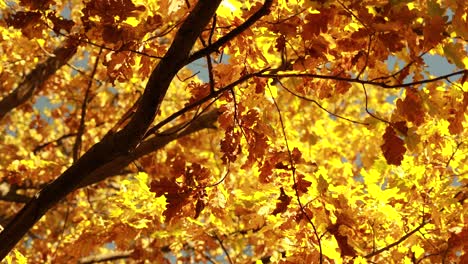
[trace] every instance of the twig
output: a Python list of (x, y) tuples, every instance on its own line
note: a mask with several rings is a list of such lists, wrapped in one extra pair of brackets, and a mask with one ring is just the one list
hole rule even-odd
[(372, 85), (388, 89), (403, 88), (437, 81), (446, 79), (454, 76), (461, 75), (468, 71), (468, 70), (461, 70), (456, 72), (444, 75), (437, 77), (409, 83), (391, 85), (386, 83), (373, 81), (374, 80), (362, 80), (354, 78), (348, 78), (332, 75), (334, 76), (308, 73), (277, 73), (271, 74), (267, 73), (263, 73), (255, 75), (256, 77), (271, 78), (296, 77), (307, 77), (311, 78), (332, 80), (337, 81), (341, 81), (353, 83), (365, 84)]
[(35, 154), (41, 150), (49, 145), (56, 143), (60, 144), (61, 142), (62, 141), (67, 138), (72, 137), (77, 135), (77, 133), (70, 133), (63, 135), (56, 139), (42, 144), (37, 146), (33, 149), (33, 153)]
[(296, 185), (296, 169), (290, 148), (289, 147), (286, 131), (283, 120), (282, 116), (281, 111), (272, 93), (270, 88), (268, 87), (270, 94), (276, 109), (279, 115), (279, 119), (282, 131), (283, 136), (288, 153), (289, 161), (291, 166), (291, 170), (294, 186), (295, 194), (301, 211), (311, 225), (315, 234), (319, 248), (319, 263), (322, 264), (323, 262), (323, 254), (322, 250), (321, 239), (319, 235), (316, 227), (307, 213), (304, 208), (301, 201), (299, 196), (299, 192)]
[(308, 101), (313, 103), (321, 109), (327, 113), (340, 119), (342, 119), (356, 124), (365, 125), (369, 125), (369, 124), (364, 122), (353, 120), (349, 118), (342, 116), (332, 112), (325, 108), (321, 105), (315, 100), (301, 95), (295, 92), (288, 88), (279, 80), (278, 81), (278, 82), (281, 86), (284, 89), (288, 92), (297, 97), (303, 100)]
[(217, 234), (214, 234), (214, 238), (217, 240), (221, 247), (227, 258), (229, 263), (232, 264), (233, 264), (233, 262), (229, 254), (229, 253), (225, 247), (222, 240), (219, 238)]
[(98, 255), (85, 257), (80, 259), (78, 262), (80, 264), (90, 264), (102, 262), (111, 261), (116, 260), (129, 258), (132, 252), (133, 251), (124, 251), (120, 252), (114, 252)]
[(214, 43), (209, 46), (198, 51), (192, 54), (188, 59), (187, 64), (214, 52), (218, 52), (218, 49), (230, 41), (250, 27), (262, 17), (269, 14), (270, 10), (269, 10), (274, 0), (265, 0), (263, 6), (250, 17), (243, 23), (219, 39)]
[(92, 72), (86, 89), (84, 98), (81, 106), (81, 110), (80, 123), (78, 128), (76, 137), (75, 142), (73, 146), (73, 161), (76, 162), (80, 156), (82, 140), (82, 135), (84, 134), (85, 128), (85, 121), (88, 102), (89, 100), (90, 92), (93, 82), (94, 77), (96, 73), (99, 61), (100, 56), (102, 52), (102, 48), (101, 48), (96, 58)]
[(430, 222), (428, 221), (423, 221), (419, 226), (396, 241), (392, 243), (365, 256), (365, 258), (370, 258), (379, 254), (385, 251), (387, 251), (403, 242), (403, 241), (407, 239), (412, 235), (417, 232), (428, 223)]
[(164, 120), (160, 122), (155, 126), (148, 130), (143, 138), (146, 138), (155, 133), (161, 128), (175, 119), (184, 114), (188, 111), (208, 101), (221, 95), (225, 92), (230, 90), (234, 88), (238, 85), (248, 80), (257, 75), (269, 70), (269, 67), (259, 71), (251, 74), (247, 74), (230, 84), (222, 88), (220, 88), (213, 93), (193, 103), (188, 105), (176, 112), (171, 115)]
[(365, 97), (365, 109), (367, 113), (367, 114), (376, 119), (385, 123), (390, 124), (392, 123), (388, 121), (382, 118), (381, 118), (374, 114), (369, 111), (368, 106), (368, 98), (367, 91), (364, 84), (362, 84), (363, 89)]

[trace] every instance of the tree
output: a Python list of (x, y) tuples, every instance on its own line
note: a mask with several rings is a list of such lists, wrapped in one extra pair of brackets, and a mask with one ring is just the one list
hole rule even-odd
[[(170, 1), (112, 0), (81, 1), (23, 0), (1, 2), (2, 57), (0, 114), (1, 136), (1, 211), (0, 256), (10, 263), (85, 263), (121, 259), (132, 262), (166, 263), (177, 260), (188, 263), (467, 263), (468, 257), (466, 201), (468, 190), (468, 138), (466, 116), (468, 103), (467, 10), (466, 1), (314, 1), (174, 0)], [(430, 59), (450, 62), (444, 73), (435, 75)]]

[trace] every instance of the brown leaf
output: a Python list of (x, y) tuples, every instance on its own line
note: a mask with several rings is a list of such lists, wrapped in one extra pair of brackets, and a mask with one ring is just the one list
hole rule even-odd
[(454, 116), (449, 118), (448, 117), (449, 125), (448, 127), (450, 134), (454, 135), (462, 133), (464, 129), (463, 128), (463, 121), (465, 120), (464, 113), (459, 111), (456, 111)]
[[(87, 2), (84, 9), (81, 10), (84, 15), (82, 19), (84, 22), (89, 21), (89, 17), (97, 16), (101, 17), (104, 24), (113, 24), (114, 22), (118, 22), (125, 21), (129, 17), (136, 17), (138, 12), (141, 12), (145, 10), (145, 6), (135, 6), (131, 0), (96, 0)], [(118, 21), (114, 20), (118, 19)]]
[(298, 173), (296, 182), (293, 187), (295, 189), (297, 189), (299, 195), (301, 195), (305, 193), (307, 193), (307, 189), (311, 186), (311, 182), (308, 181), (304, 179), (306, 177), (302, 174)]
[(309, 14), (305, 17), (306, 23), (301, 27), (303, 28), (302, 33), (303, 38), (307, 40), (313, 39), (317, 36), (322, 32), (326, 32), (328, 29), (328, 22), (331, 16), (331, 10), (329, 10), (321, 9), (319, 14)]
[(207, 203), (207, 199), (206, 201), (207, 196), (205, 191), (206, 190), (202, 189), (201, 190), (197, 192), (196, 197), (197, 201), (196, 202), (195, 210), (195, 214), (194, 218), (198, 218), (200, 214), (203, 210), (205, 207)]
[(400, 122), (396, 122), (392, 124), (393, 128), (397, 130), (401, 133), (406, 136), (407, 135), (408, 129), (407, 125), (405, 121), (398, 121)]
[(5, 20), (9, 26), (13, 26), (14, 28), (21, 29), (22, 33), (27, 37), (31, 39), (32, 38), (38, 38), (42, 37), (42, 31), (44, 27), (42, 20), (42, 15), (38, 12), (28, 12), (20, 11), (10, 16), (5, 18)]
[(61, 30), (65, 30), (66, 32), (70, 33), (72, 28), (75, 24), (72, 20), (64, 19), (64, 18), (60, 16), (56, 16), (55, 12), (50, 12), (47, 17), (52, 21), (53, 25), (53, 31), (58, 34), (59, 34)]
[(23, 6), (27, 7), (32, 10), (44, 10), (48, 8), (49, 8), (50, 5), (54, 5), (55, 3), (55, 1), (51, 0), (21, 0), (20, 3)]
[(165, 195), (167, 204), (166, 205), (166, 209), (163, 214), (165, 217), (165, 221), (166, 223), (176, 216), (180, 215), (184, 206), (189, 204), (191, 202), (190, 198), (190, 193), (186, 192), (182, 192), (184, 193), (169, 194)]
[(396, 103), (397, 107), (399, 113), (409, 121), (413, 122), (416, 126), (420, 126), (424, 122), (424, 118), (425, 112), (423, 108), (422, 100), (418, 94), (412, 89), (406, 89), (406, 96), (404, 100), (398, 99)]
[(225, 131), (225, 135), (224, 139), (221, 140), (221, 150), (224, 154), (223, 153), (222, 159), (224, 163), (231, 162), (235, 161), (237, 157), (238, 154), (241, 153), (241, 148), (240, 143), (241, 135), (239, 132), (235, 132), (233, 127)]
[(447, 119), (449, 122), (449, 132), (453, 135), (459, 134), (463, 132), (464, 130), (463, 123), (465, 120), (465, 113), (468, 106), (468, 92), (464, 92), (463, 97), (463, 101), (457, 105), (456, 109), (452, 109), (452, 116)]
[(432, 47), (436, 45), (444, 38), (443, 34), (445, 30), (445, 23), (444, 19), (440, 16), (435, 16), (430, 18), (423, 30), (424, 38), (427, 47)]
[(175, 194), (182, 190), (181, 186), (180, 186), (174, 181), (169, 180), (171, 179), (166, 178), (162, 178), (158, 180), (153, 180), (150, 185), (150, 191), (156, 193), (156, 197), (159, 197), (165, 194)]
[(289, 205), (292, 198), (287, 195), (284, 191), (283, 187), (281, 187), (280, 190), (280, 195), (278, 199), (279, 200), (276, 205), (276, 207), (272, 213), (272, 215), (274, 215), (282, 213), (286, 211), (288, 206)]
[(381, 147), (384, 156), (388, 164), (400, 165), (404, 155), (406, 149), (404, 145), (404, 141), (397, 136), (394, 130), (391, 126), (387, 126), (386, 131), (383, 136), (384, 143)]
[(331, 233), (335, 238), (338, 244), (339, 249), (340, 247), (341, 255), (342, 257), (347, 256), (354, 257), (356, 256), (356, 252), (352, 246), (348, 244), (348, 238), (346, 235), (342, 235), (339, 230), (340, 226), (342, 226), (341, 224), (337, 223), (327, 228), (327, 231)]

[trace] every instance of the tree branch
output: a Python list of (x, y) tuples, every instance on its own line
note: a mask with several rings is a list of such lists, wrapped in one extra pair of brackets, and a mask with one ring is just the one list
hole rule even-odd
[(364, 80), (353, 78), (349, 78), (337, 76), (323, 75), (308, 73), (263, 73), (256, 75), (257, 77), (272, 78), (297, 77), (306, 77), (320, 79), (324, 79), (354, 83), (365, 84), (377, 86), (388, 89), (401, 88), (428, 83), (435, 82), (435, 81), (447, 79), (454, 76), (465, 74), (468, 70), (462, 70), (437, 77), (408, 83), (391, 85), (383, 82), (379, 82), (371, 80)]
[(76, 41), (71, 39), (62, 46), (58, 48), (53, 52), (53, 56), (51, 56), (44, 62), (37, 65), (34, 70), (32, 70), (18, 86), (16, 89), (6, 96), (0, 101), (0, 120), (13, 109), (19, 106), (31, 98), (35, 91), (39, 89), (47, 79), (70, 60), (76, 52), (78, 45)]
[(169, 86), (176, 73), (186, 64), (191, 50), (196, 40), (209, 22), (222, 0), (200, 0), (193, 9), (180, 27), (169, 50), (153, 71), (146, 86), (142, 99), (135, 114), (126, 126), (120, 132), (108, 134), (99, 142), (93, 146), (75, 163), (53, 182), (44, 188), (34, 196), (13, 219), (0, 234), (0, 259), (4, 258), (27, 232), (48, 210), (87, 180), (93, 171), (123, 155), (131, 153), (140, 142), (146, 131), (153, 121)]
[[(169, 143), (173, 141), (204, 129), (216, 128), (215, 123), (219, 115), (218, 109), (214, 109), (197, 117), (196, 119), (185, 122), (170, 128), (157, 135), (151, 137), (144, 141), (136, 148), (134, 152), (119, 156), (112, 161), (102, 166), (93, 172), (80, 184), (78, 188), (82, 188), (104, 180), (110, 177), (116, 176), (121, 174), (123, 169), (135, 160), (158, 150), (162, 148)], [(26, 195), (17, 194), (15, 188), (8, 188), (5, 194), (0, 194), (0, 200), (9, 202), (26, 203), (32, 198)]]
[(91, 75), (86, 89), (84, 98), (81, 107), (81, 112), (80, 121), (75, 140), (72, 153), (73, 155), (73, 161), (76, 161), (79, 157), (81, 153), (81, 151), (82, 137), (85, 131), (85, 121), (87, 109), (88, 102), (90, 101), (90, 92), (96, 72), (98, 65), (100, 56), (102, 52), (102, 48), (101, 48), (98, 55), (97, 55)]
[(261, 18), (266, 15), (268, 15), (270, 11), (270, 7), (272, 6), (273, 0), (265, 0), (264, 5), (243, 23), (219, 39), (214, 43), (192, 54), (188, 60), (188, 64), (189, 63), (206, 56), (210, 54), (219, 50), (223, 46), (250, 27)]
[(363, 257), (367, 258), (370, 258), (377, 255), (394, 247), (398, 245), (415, 233), (417, 232), (428, 223), (430, 222), (428, 221), (424, 221), (424, 222), (420, 224), (420, 225), (410, 232), (403, 236), (401, 238), (394, 242), (384, 247), (369, 254)]
[(90, 256), (82, 258), (77, 262), (80, 264), (88, 264), (97, 263), (116, 260), (129, 258), (131, 256), (132, 252), (133, 251), (116, 251), (118, 252), (113, 252), (105, 254)]
[(197, 118), (172, 127), (164, 131), (160, 134), (151, 136), (140, 144), (133, 152), (117, 157), (112, 161), (102, 166), (90, 174), (85, 180), (81, 182), (78, 188), (82, 188), (101, 181), (113, 176), (119, 175), (122, 170), (135, 160), (158, 150), (162, 148), (169, 143), (175, 140), (207, 128), (216, 128), (215, 124), (219, 115), (217, 108), (213, 110), (201, 115)]

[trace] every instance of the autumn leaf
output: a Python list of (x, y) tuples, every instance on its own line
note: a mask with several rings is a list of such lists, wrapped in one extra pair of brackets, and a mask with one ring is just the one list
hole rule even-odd
[(466, 110), (468, 106), (468, 92), (464, 92), (463, 94), (463, 98), (462, 102), (458, 103), (456, 109), (452, 109), (452, 115), (448, 118), (449, 124), (449, 128), (448, 126), (449, 132), (453, 135), (454, 135), (462, 133), (464, 129), (463, 124), (465, 120), (465, 116)]
[(321, 32), (326, 32), (328, 28), (328, 20), (332, 13), (332, 10), (328, 9), (321, 9), (320, 8), (319, 13), (312, 14), (308, 14), (305, 18), (306, 22), (303, 26), (302, 30), (302, 34), (303, 38), (308, 40), (312, 39), (316, 36), (320, 35)]
[(47, 16), (52, 22), (54, 26), (53, 25), (53, 29), (56, 34), (60, 34), (61, 32), (61, 30), (63, 30), (68, 33), (70, 33), (72, 28), (75, 24), (72, 20), (66, 19), (60, 16), (58, 16), (54, 13), (56, 12), (52, 12), (47, 15)]
[(276, 207), (271, 214), (275, 215), (278, 214), (282, 213), (286, 211), (288, 206), (289, 205), (292, 198), (287, 195), (284, 191), (283, 187), (281, 187), (280, 190), (280, 196), (278, 197), (278, 201), (276, 205)]
[(407, 119), (407, 121), (413, 122), (417, 126), (421, 125), (424, 121), (425, 112), (423, 106), (421, 97), (412, 89), (406, 89), (406, 96), (404, 100), (398, 99), (396, 103), (397, 107), (399, 113)]
[(22, 5), (32, 10), (43, 10), (47, 9), (50, 5), (54, 4), (54, 0), (21, 0), (20, 3)]
[(45, 29), (42, 23), (42, 16), (39, 12), (31, 11), (20, 11), (6, 18), (5, 20), (9, 26), (12, 26), (21, 30), (24, 35), (29, 38), (40, 38), (42, 35), (42, 30)]
[(400, 165), (404, 155), (406, 151), (406, 149), (404, 145), (404, 141), (398, 137), (394, 130), (391, 126), (387, 126), (386, 130), (383, 136), (384, 144), (380, 146), (384, 156), (388, 164)]
[(309, 181), (305, 180), (305, 176), (302, 174), (298, 173), (297, 176), (296, 182), (293, 186), (293, 188), (297, 190), (298, 194), (298, 195), (302, 195), (306, 193), (307, 193), (308, 189), (311, 185), (312, 183)]
[[(89, 0), (83, 1), (22, 0), (0, 1), (3, 23), (0, 21), (0, 155), (0, 258), (7, 263), (94, 263), (98, 262), (155, 263), (257, 262), (286, 263), (440, 263), (465, 263), (467, 258), (465, 211), (468, 177), (467, 111), (468, 106), (466, 41), (468, 32), (466, 1), (278, 1), (268, 0), (248, 1), (228, 0), (194, 1)], [(436, 61), (449, 61), (454, 67), (441, 72)]]
[(434, 46), (442, 40), (444, 36), (443, 35), (445, 28), (445, 22), (444, 20), (441, 16), (437, 15), (428, 19), (427, 23), (423, 30), (424, 34), (424, 38), (426, 42), (426, 46), (428, 47), (432, 47)]
[(155, 193), (157, 197), (160, 196), (167, 194), (174, 194), (185, 191), (183, 190), (186, 190), (174, 181), (167, 178), (163, 178), (161, 179), (152, 181), (150, 187), (150, 191)]

